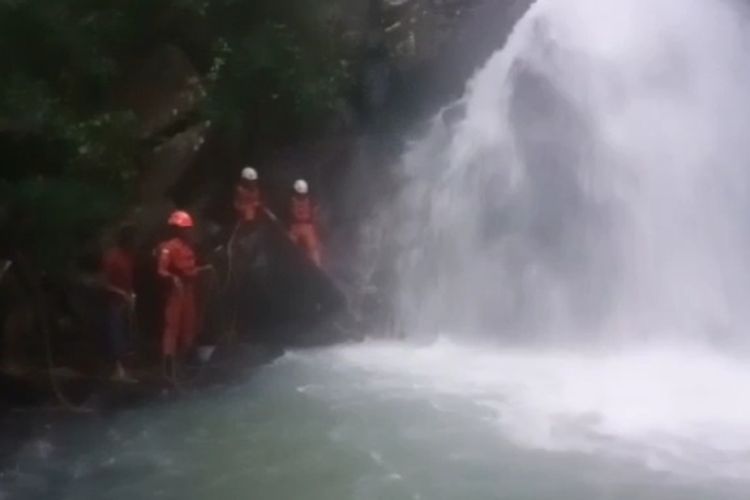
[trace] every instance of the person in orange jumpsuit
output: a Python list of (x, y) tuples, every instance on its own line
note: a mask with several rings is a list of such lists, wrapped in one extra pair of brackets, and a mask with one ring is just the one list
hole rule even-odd
[(295, 182), (294, 187), (294, 193), (291, 199), (291, 223), (289, 231), (289, 235), (293, 243), (303, 250), (310, 260), (320, 268), (322, 265), (322, 249), (317, 227), (318, 219), (318, 211), (309, 194), (309, 188), (308, 183), (304, 180), (300, 179)]
[(158, 248), (158, 275), (168, 281), (167, 293), (164, 314), (164, 327), (162, 339), (162, 353), (166, 367), (174, 377), (175, 366), (174, 362), (177, 355), (186, 353), (193, 345), (198, 329), (198, 319), (196, 299), (196, 279), (202, 268), (198, 267), (192, 241), (192, 231), (194, 224), (191, 216), (185, 211), (174, 211), (168, 221), (171, 231), (170, 239), (160, 244)]
[(233, 205), (238, 218), (238, 222), (249, 223), (257, 221), (262, 216), (264, 211), (261, 194), (258, 181), (259, 177), (257, 171), (251, 167), (247, 167), (242, 170), (240, 180), (235, 189)]

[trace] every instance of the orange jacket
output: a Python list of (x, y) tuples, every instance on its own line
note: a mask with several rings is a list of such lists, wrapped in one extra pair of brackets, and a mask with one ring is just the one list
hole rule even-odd
[(306, 196), (294, 195), (291, 200), (291, 208), (292, 224), (316, 224), (318, 217), (318, 210), (310, 197), (305, 195)]
[(158, 267), (158, 274), (163, 277), (194, 278), (198, 272), (195, 253), (190, 245), (178, 238), (174, 238), (163, 243), (159, 246)]
[(317, 228), (318, 212), (317, 208), (310, 197), (306, 195), (302, 196), (296, 195), (291, 198), (291, 223), (289, 231), (289, 235), (292, 242), (303, 250), (310, 260), (318, 266), (322, 266), (322, 247)]
[(182, 286), (171, 286), (166, 292), (166, 300), (164, 306), (164, 328), (162, 338), (162, 354), (166, 356), (174, 356), (179, 353), (187, 352), (192, 346), (198, 332), (200, 322), (198, 309), (196, 301), (196, 289), (194, 279), (198, 272), (195, 254), (192, 247), (177, 237), (162, 243), (159, 247), (158, 274), (165, 278), (180, 278)]

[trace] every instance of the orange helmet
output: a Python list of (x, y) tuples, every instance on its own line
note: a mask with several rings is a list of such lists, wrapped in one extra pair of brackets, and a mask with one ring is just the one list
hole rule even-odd
[(190, 228), (194, 226), (193, 220), (189, 213), (182, 211), (174, 211), (170, 216), (167, 223), (171, 226), (182, 228)]

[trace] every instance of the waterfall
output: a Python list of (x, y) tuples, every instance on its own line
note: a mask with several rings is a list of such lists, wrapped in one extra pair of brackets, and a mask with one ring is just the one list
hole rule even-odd
[(716, 0), (537, 0), (517, 25), (506, 43), (468, 83), (465, 96), (435, 117), (425, 135), (410, 145), (399, 167), (408, 182), (390, 212), (389, 224), (398, 250), (397, 315), (405, 331), (425, 335), (477, 335), (512, 341), (554, 342), (685, 338), (726, 342), (740, 339), (750, 308), (750, 91), (750, 40), (746, 7), (740, 2)]

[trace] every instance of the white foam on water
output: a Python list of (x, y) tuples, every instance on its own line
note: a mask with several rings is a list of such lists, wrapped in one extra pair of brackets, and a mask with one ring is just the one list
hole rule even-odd
[(336, 366), (350, 377), (358, 371), (366, 373), (366, 385), (360, 388), (365, 399), (368, 393), (415, 399), (455, 397), (469, 414), (486, 421), (498, 436), (524, 448), (557, 452), (573, 452), (625, 460), (659, 471), (700, 478), (732, 478), (750, 482), (750, 363), (696, 346), (678, 348), (672, 345), (642, 347), (612, 352), (581, 352), (557, 350), (491, 349), (461, 345), (443, 340), (430, 345), (418, 346), (405, 344), (371, 343), (322, 351), (314, 357), (323, 357), (325, 365)]
[[(426, 347), (375, 345), (337, 350), (341, 361), (373, 372), (372, 383), (384, 390), (420, 389), (433, 394), (453, 394), (487, 410), (495, 430), (507, 439), (530, 449), (573, 451), (636, 461), (650, 468), (692, 477), (716, 476), (750, 479), (750, 364), (746, 358), (750, 317), (750, 114), (750, 19), (745, 1), (724, 0), (537, 0), (515, 27), (506, 44), (469, 83), (459, 105), (466, 111), (462, 119), (436, 117), (426, 135), (413, 143), (399, 165), (409, 180), (386, 222), (397, 242), (397, 320), (411, 338), (435, 338), (435, 332), (451, 332), (446, 339)], [(489, 341), (492, 346), (467, 347), (467, 342)]]

